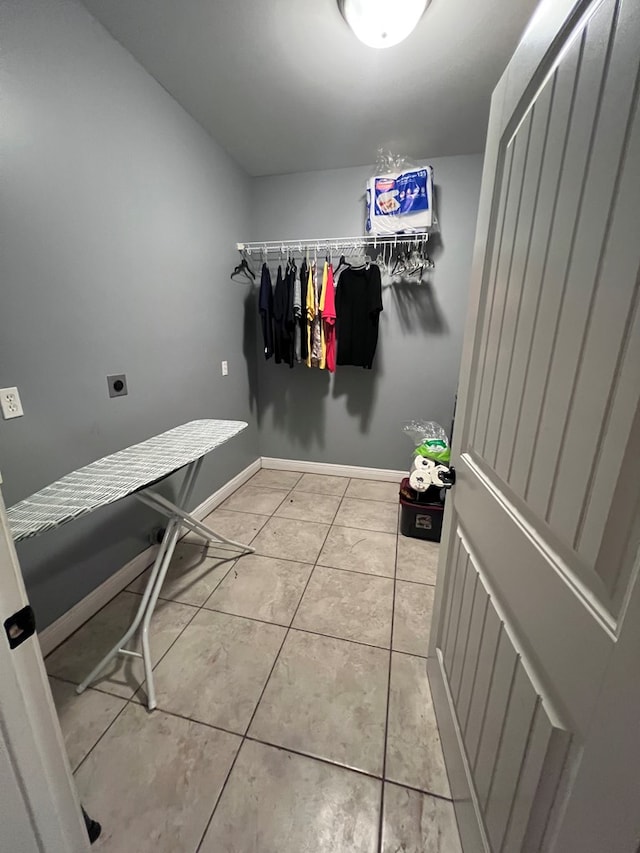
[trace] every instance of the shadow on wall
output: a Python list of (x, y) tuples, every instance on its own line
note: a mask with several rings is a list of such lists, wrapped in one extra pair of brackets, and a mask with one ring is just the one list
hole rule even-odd
[(325, 448), (328, 408), (327, 403), (330, 393), (333, 399), (344, 397), (347, 412), (357, 420), (360, 434), (367, 434), (373, 416), (378, 390), (378, 379), (382, 372), (382, 338), (381, 334), (373, 367), (370, 371), (360, 367), (340, 366), (333, 375), (326, 370), (296, 365), (293, 370), (270, 361), (262, 367), (269, 373), (263, 374), (265, 385), (269, 387), (265, 396), (267, 401), (259, 410), (259, 421), (264, 418), (266, 407), (273, 411), (273, 429), (289, 437), (293, 445), (308, 449), (314, 447)]
[(249, 406), (252, 413), (256, 411), (259, 422), (258, 397), (257, 357), (264, 355), (259, 351), (258, 342), (259, 328), (256, 330), (256, 318), (258, 314), (258, 292), (255, 287), (249, 286), (244, 302), (243, 333), (243, 352), (247, 368), (249, 392)]
[(378, 341), (375, 359), (371, 370), (358, 367), (338, 367), (334, 376), (332, 397), (336, 399), (342, 396), (346, 397), (346, 407), (348, 414), (358, 419), (359, 433), (367, 434), (371, 423), (379, 388), (378, 380), (382, 373), (381, 366), (383, 362), (383, 343), (384, 337), (381, 329)]
[[(329, 393), (330, 375), (327, 370), (309, 369), (302, 365), (297, 365), (292, 369), (285, 365), (277, 365), (271, 360), (262, 368), (275, 373), (264, 378), (268, 384), (268, 401), (267, 406), (273, 410), (273, 428), (289, 436), (294, 444), (308, 449), (315, 443), (322, 449), (325, 445), (326, 413), (325, 400)], [(259, 423), (265, 413), (261, 406)]]
[(409, 333), (422, 331), (432, 334), (445, 334), (448, 330), (448, 326), (438, 303), (431, 281), (429, 279), (420, 285), (415, 282), (403, 281), (395, 283), (390, 286), (402, 331)]

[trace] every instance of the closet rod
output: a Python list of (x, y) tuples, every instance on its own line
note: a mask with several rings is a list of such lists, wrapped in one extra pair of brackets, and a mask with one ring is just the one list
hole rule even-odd
[(239, 242), (235, 245), (239, 251), (249, 254), (253, 252), (277, 252), (314, 250), (321, 251), (328, 249), (340, 250), (344, 248), (357, 247), (377, 246), (378, 243), (382, 244), (416, 242), (426, 242), (429, 237), (429, 232), (420, 232), (411, 234), (377, 235), (366, 235), (351, 237), (343, 237), (269, 241)]

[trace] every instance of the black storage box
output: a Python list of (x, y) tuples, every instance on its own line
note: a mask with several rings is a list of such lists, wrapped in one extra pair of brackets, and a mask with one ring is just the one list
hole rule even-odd
[(417, 499), (411, 499), (408, 495), (415, 494), (409, 485), (408, 477), (402, 481), (400, 492), (401, 515), (400, 528), (402, 535), (431, 541), (440, 542), (444, 509), (444, 503), (440, 498), (441, 490), (436, 487), (419, 496), (423, 500)]

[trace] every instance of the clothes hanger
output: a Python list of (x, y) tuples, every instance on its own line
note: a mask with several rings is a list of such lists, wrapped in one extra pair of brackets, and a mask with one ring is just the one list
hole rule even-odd
[(404, 273), (406, 270), (406, 257), (404, 252), (401, 248), (401, 250), (397, 252), (395, 263), (393, 268), (391, 271), (391, 275), (398, 275)]
[(366, 257), (365, 253), (364, 246), (354, 243), (352, 247), (352, 253), (355, 257), (357, 252), (361, 257), (354, 258), (354, 261), (349, 264), (350, 268), (353, 270), (361, 270), (365, 268), (366, 264)]
[(344, 253), (340, 257), (338, 265), (335, 271), (336, 276), (343, 272), (344, 270), (349, 269), (351, 265), (347, 262)]
[(248, 263), (246, 258), (244, 256), (240, 263), (234, 269), (231, 275), (231, 279), (235, 280), (236, 276), (242, 276), (244, 280), (251, 283), (255, 282), (256, 277), (255, 274)]
[(371, 257), (367, 254), (363, 254), (362, 260), (358, 259), (357, 263), (350, 264), (351, 270), (358, 270), (369, 269), (371, 264)]

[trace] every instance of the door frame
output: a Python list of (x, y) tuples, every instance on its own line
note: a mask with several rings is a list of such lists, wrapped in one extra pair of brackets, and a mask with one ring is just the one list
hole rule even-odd
[(46, 673), (38, 640), (35, 634), (13, 650), (9, 646), (4, 627), (4, 620), (28, 605), (28, 601), (3, 501), (0, 476), (0, 619), (2, 633), (0, 644), (0, 748), (4, 762), (15, 782), (14, 797), (5, 798), (5, 808), (10, 809), (9, 802), (20, 803), (24, 806), (19, 812), (11, 810), (12, 824), (3, 824), (2, 837), (22, 842), (15, 849), (41, 851), (45, 853), (87, 853), (90, 848), (88, 837)]
[[(591, 0), (541, 0), (492, 96), (471, 274), (468, 309), (461, 362), (455, 431), (452, 448), (452, 462), (459, 463), (461, 450), (468, 445), (475, 387), (473, 366), (478, 359), (487, 305), (484, 297), (490, 281), (491, 252), (486, 250), (496, 226), (501, 187), (496, 185), (496, 178), (501, 171), (504, 149), (500, 142), (517, 130), (517, 121), (505, 125), (504, 116), (514, 116), (518, 104), (524, 99), (532, 100), (541, 78), (545, 79), (559, 61), (558, 44), (564, 42), (586, 14), (591, 15), (596, 7)], [(450, 579), (446, 571), (447, 555), (454, 543), (456, 526), (455, 486), (445, 507), (442, 546), (440, 550), (427, 668), (464, 853), (491, 853), (473, 786), (453, 705), (439, 652), (442, 604), (447, 600)]]

